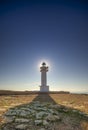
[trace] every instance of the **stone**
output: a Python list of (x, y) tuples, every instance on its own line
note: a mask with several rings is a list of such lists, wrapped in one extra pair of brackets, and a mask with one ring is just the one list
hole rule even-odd
[(42, 112), (36, 113), (36, 119), (41, 119), (44, 115), (48, 115), (46, 114), (48, 113), (44, 112), (40, 111)]
[(56, 109), (60, 108), (62, 106), (55, 104), (57, 105), (52, 105), (49, 107)]
[(6, 127), (4, 127), (3, 130), (10, 130)]
[(46, 126), (50, 124), (45, 120), (43, 120), (43, 125)]
[(17, 130), (25, 130), (27, 127), (28, 126), (24, 124), (20, 124), (15, 127)]
[(22, 108), (21, 109), (21, 110), (30, 111), (32, 110), (30, 108), (26, 108), (24, 107)]
[(35, 125), (39, 125), (42, 124), (42, 120), (35, 120), (34, 123), (35, 121)]
[(4, 115), (9, 116), (15, 116), (17, 114), (16, 111), (10, 110)]
[(78, 110), (71, 110), (74, 112), (78, 112)]
[(20, 113), (20, 116), (25, 117), (27, 116), (27, 112), (23, 111)]
[(38, 130), (45, 130), (45, 128), (41, 128)]
[(19, 118), (15, 119), (15, 122), (20, 123), (28, 123), (30, 121), (27, 119), (22, 118)]
[(69, 110), (64, 108), (63, 110), (64, 112), (68, 112)]
[(50, 109), (48, 111), (53, 114), (54, 112), (54, 110)]
[(48, 115), (45, 119), (48, 121), (55, 121), (60, 119), (60, 117), (55, 115)]
[(88, 118), (88, 114), (84, 114), (84, 116)]
[(60, 120), (61, 118), (59, 116), (55, 115), (54, 116), (56, 120)]
[(4, 120), (8, 123), (9, 123), (13, 122), (14, 118), (7, 118)]

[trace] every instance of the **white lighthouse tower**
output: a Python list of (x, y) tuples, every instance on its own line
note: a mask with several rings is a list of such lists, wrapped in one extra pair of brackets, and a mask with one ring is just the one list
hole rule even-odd
[(48, 65), (47, 67), (45, 62), (43, 62), (41, 68), (40, 66), (41, 77), (41, 81), (40, 92), (49, 92), (49, 86), (47, 86), (47, 76), (46, 72), (48, 72)]

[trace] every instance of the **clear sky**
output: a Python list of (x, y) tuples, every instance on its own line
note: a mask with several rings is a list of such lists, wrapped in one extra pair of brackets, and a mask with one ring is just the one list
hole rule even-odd
[(28, 0), (13, 0), (3, 0), (0, 4), (0, 89), (13, 90), (39, 90), (40, 80), (40, 73), (39, 66), (42, 61), (46, 61), (49, 66), (48, 79), (48, 85), (50, 86), (50, 90), (58, 90), (76, 92), (88, 92), (88, 3), (84, 0), (45, 0)]

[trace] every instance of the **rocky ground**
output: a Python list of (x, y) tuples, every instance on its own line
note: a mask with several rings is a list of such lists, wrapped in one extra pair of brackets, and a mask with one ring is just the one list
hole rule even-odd
[(48, 95), (38, 95), (31, 103), (21, 104), (23, 105), (18, 105), (7, 110), (3, 115), (3, 120), (0, 127), (0, 130), (88, 130), (88, 114), (87, 114), (76, 109), (73, 109), (69, 107), (67, 107), (63, 105), (58, 104)]

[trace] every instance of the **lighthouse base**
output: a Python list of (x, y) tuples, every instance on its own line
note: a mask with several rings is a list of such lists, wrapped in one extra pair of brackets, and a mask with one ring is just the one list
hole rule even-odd
[(40, 86), (40, 92), (49, 92), (49, 86)]

